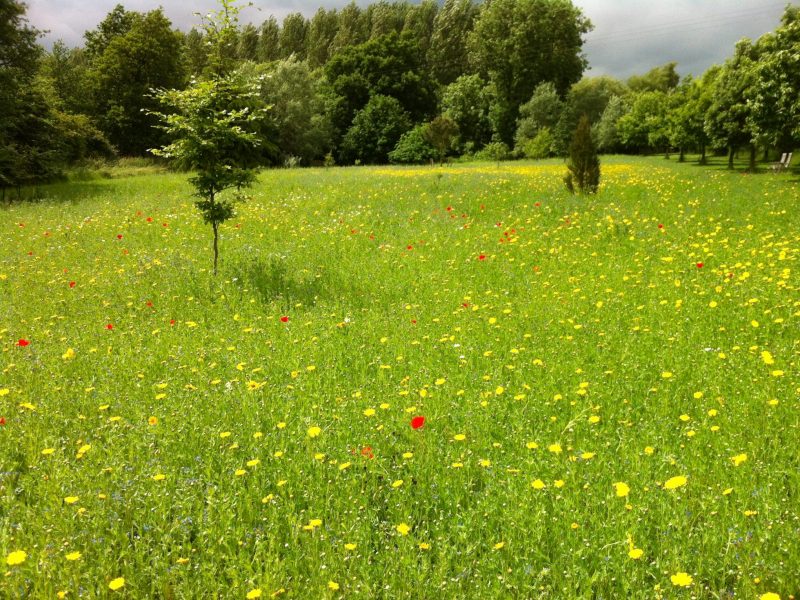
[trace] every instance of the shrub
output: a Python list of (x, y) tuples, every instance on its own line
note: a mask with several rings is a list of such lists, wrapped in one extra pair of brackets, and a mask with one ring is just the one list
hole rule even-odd
[(439, 162), (443, 162), (447, 153), (451, 150), (459, 130), (457, 125), (453, 120), (446, 116), (439, 116), (432, 120), (428, 125), (425, 131), (426, 140), (435, 148)]
[(435, 158), (437, 154), (435, 149), (428, 140), (427, 134), (428, 124), (421, 124), (403, 134), (392, 152), (388, 155), (390, 162), (401, 164), (417, 164), (426, 163)]
[(410, 118), (398, 100), (389, 96), (377, 95), (372, 97), (364, 108), (357, 113), (343, 140), (341, 151), (346, 161), (359, 162), (365, 164), (387, 162), (389, 152), (393, 150), (403, 133), (410, 128)]
[(550, 129), (546, 127), (539, 130), (535, 137), (531, 139), (524, 140), (521, 146), (518, 150), (521, 154), (527, 158), (536, 159), (546, 158), (552, 155), (552, 147), (554, 139)]
[(475, 154), (475, 160), (498, 161), (507, 160), (511, 158), (511, 152), (508, 146), (502, 142), (493, 142), (488, 144), (482, 149)]

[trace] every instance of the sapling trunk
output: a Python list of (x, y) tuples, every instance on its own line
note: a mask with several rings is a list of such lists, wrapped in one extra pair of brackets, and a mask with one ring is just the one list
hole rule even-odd
[(213, 262), (213, 273), (215, 277), (217, 275), (218, 257), (218, 223), (212, 221), (213, 237), (213, 251), (214, 255)]

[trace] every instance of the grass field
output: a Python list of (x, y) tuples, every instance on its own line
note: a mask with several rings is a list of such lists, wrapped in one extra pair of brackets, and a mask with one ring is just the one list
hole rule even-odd
[(751, 175), (654, 159), (605, 159), (601, 192), (595, 198), (570, 197), (562, 188), (563, 165), (557, 162), (266, 171), (235, 219), (222, 227), (220, 275), (211, 276), (211, 232), (194, 209), (185, 175), (165, 174), (76, 182), (45, 188), (46, 200), (0, 208), (0, 598), (138, 598), (751, 598), (800, 595), (800, 289), (800, 184), (796, 175)]

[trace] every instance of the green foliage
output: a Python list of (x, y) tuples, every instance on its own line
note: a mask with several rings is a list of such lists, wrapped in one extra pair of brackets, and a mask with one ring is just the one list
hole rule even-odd
[(317, 68), (325, 65), (330, 57), (331, 45), (336, 35), (338, 28), (338, 14), (336, 9), (327, 10), (321, 7), (317, 11), (309, 24), (307, 39), (307, 52), (308, 62), (311, 68)]
[(271, 62), (280, 58), (280, 26), (274, 16), (271, 16), (261, 24), (257, 52), (258, 62)]
[(86, 91), (90, 84), (89, 75), (89, 65), (86, 52), (79, 48), (68, 48), (60, 41), (56, 41), (53, 46), (51, 51), (43, 56), (40, 66), (39, 75), (49, 80), (53, 92), (61, 107), (68, 112), (89, 114), (91, 110), (91, 103)]
[[(184, 90), (160, 90), (155, 95), (155, 100), (170, 112), (149, 112), (161, 121), (161, 127), (173, 142), (165, 146), (150, 150), (153, 154), (173, 161), (179, 166), (196, 172), (189, 180), (198, 198), (196, 204), (205, 222), (211, 224), (213, 230), (214, 272), (216, 276), (218, 257), (218, 226), (234, 216), (234, 202), (242, 198), (241, 190), (252, 185), (261, 156), (257, 150), (264, 145), (259, 135), (259, 129), (265, 117), (266, 109), (260, 101), (257, 86), (244, 84), (240, 78), (226, 72), (226, 63), (220, 58), (226, 56), (226, 50), (212, 47), (209, 53), (209, 63), (214, 74), (207, 80), (195, 80)], [(208, 38), (226, 46), (232, 38), (228, 30), (235, 29), (237, 7), (227, 0), (221, 0), (222, 9), (206, 19), (204, 26)], [(224, 191), (233, 189), (236, 193), (232, 196), (220, 196)]]
[(265, 123), (270, 139), (274, 144), (277, 154), (273, 162), (281, 164), (290, 156), (296, 157), (303, 164), (308, 165), (317, 160), (321, 160), (331, 148), (332, 127), (325, 106), (325, 99), (323, 95), (321, 73), (312, 71), (308, 63), (289, 58), (267, 65), (246, 64), (239, 71), (239, 75), (257, 85), (262, 103), (272, 106)]
[(541, 159), (549, 157), (553, 155), (553, 149), (554, 139), (549, 127), (543, 127), (539, 129), (534, 137), (524, 141), (518, 151), (526, 158), (537, 159)]
[(641, 92), (634, 96), (630, 110), (617, 121), (617, 129), (620, 139), (627, 147), (636, 151), (642, 151), (668, 142), (668, 123), (667, 119), (668, 111), (668, 97), (666, 93), (659, 91)]
[(446, 155), (452, 150), (454, 142), (458, 135), (458, 126), (453, 120), (446, 116), (440, 115), (431, 121), (425, 131), (425, 136), (433, 148), (435, 148), (439, 162), (443, 162)]
[[(259, 161), (258, 149), (262, 144), (256, 130), (265, 117), (266, 109), (260, 102), (257, 88), (243, 85), (236, 77), (229, 75), (205, 80), (195, 80), (185, 90), (161, 90), (155, 94), (159, 104), (171, 112), (152, 112), (162, 123), (161, 127), (173, 142), (160, 148), (151, 149), (152, 154), (174, 161), (179, 168), (197, 171), (190, 180), (199, 197), (213, 201), (222, 192), (231, 188), (240, 189), (249, 185)], [(214, 211), (203, 216), (210, 223), (217, 221)]]
[(608, 104), (613, 97), (625, 97), (630, 93), (630, 89), (619, 80), (606, 76), (598, 77), (584, 77), (570, 88), (566, 101), (581, 115), (586, 114), (592, 124), (600, 119)]
[(409, 4), (405, 2), (389, 2), (386, 0), (378, 0), (367, 5), (365, 13), (366, 20), (369, 24), (370, 29), (369, 38), (373, 39), (393, 33), (399, 34), (403, 29), (405, 18), (409, 8)]
[(95, 60), (103, 54), (112, 41), (127, 34), (142, 17), (141, 13), (126, 10), (122, 4), (117, 4), (108, 14), (95, 30), (85, 32), (85, 51), (90, 60)]
[(609, 101), (598, 122), (593, 128), (599, 150), (608, 153), (612, 153), (621, 149), (622, 145), (618, 129), (618, 124), (620, 120), (628, 111), (629, 107), (625, 99), (619, 96), (613, 96)]
[(206, 51), (206, 64), (204, 73), (210, 76), (226, 76), (235, 70), (238, 60), (239, 35), (238, 20), (242, 7), (236, 5), (236, 0), (218, 0), (219, 9), (211, 12), (202, 17), (201, 27)]
[(478, 13), (478, 6), (470, 0), (446, 0), (434, 20), (427, 57), (432, 70), (433, 77), (442, 85), (447, 85), (470, 72), (469, 63), (468, 44), (469, 36)]
[(205, 39), (202, 33), (193, 27), (184, 37), (183, 42), (184, 54), (187, 74), (191, 77), (199, 77), (205, 70), (207, 66), (208, 56)]
[(635, 92), (652, 92), (657, 91), (667, 93), (679, 85), (680, 77), (676, 70), (677, 62), (670, 62), (652, 69), (644, 75), (630, 77), (627, 82), (629, 88)]
[(298, 12), (287, 14), (284, 20), (280, 32), (279, 45), (281, 58), (286, 58), (293, 56), (300, 60), (304, 60), (306, 56), (307, 39), (308, 31), (308, 23), (303, 15)]
[(615, 96), (626, 97), (629, 93), (628, 88), (622, 83), (615, 79), (608, 77), (585, 77), (571, 87), (564, 102), (557, 123), (553, 128), (554, 142), (553, 146), (556, 153), (563, 156), (567, 154), (575, 130), (582, 115), (587, 115), (591, 124), (595, 124), (599, 122), (610, 99)]
[(428, 140), (427, 132), (428, 128), (428, 124), (421, 124), (406, 132), (403, 133), (394, 149), (389, 153), (388, 157), (390, 162), (400, 164), (422, 164), (427, 163), (433, 160), (437, 157), (437, 151)]
[[(704, 117), (710, 103), (710, 98), (705, 89), (710, 77), (706, 77), (702, 80), (696, 81), (688, 77), (671, 93), (670, 106), (667, 121), (669, 144), (680, 150), (680, 161), (684, 160), (686, 150), (693, 147), (701, 149), (701, 158), (708, 140), (704, 130)], [(707, 73), (712, 73), (712, 69)]]
[[(558, 122), (564, 108), (563, 103), (556, 90), (555, 85), (551, 82), (545, 82), (536, 87), (529, 101), (520, 107), (515, 136), (515, 148), (521, 153), (530, 140), (534, 139), (541, 130), (546, 128), (552, 140), (552, 131)], [(551, 151), (548, 146), (547, 152)]]
[(184, 74), (181, 59), (181, 37), (172, 30), (171, 24), (159, 8), (132, 20), (132, 24), (126, 33), (113, 36), (93, 62), (91, 75), (94, 101), (94, 111), (101, 129), (116, 148), (124, 155), (142, 155), (151, 147), (163, 143), (164, 138), (154, 126), (156, 122), (150, 113), (157, 106), (148, 91), (155, 88), (178, 88), (184, 85)]
[[(364, 108), (373, 96), (380, 95), (395, 98), (415, 123), (430, 118), (432, 109), (435, 105), (435, 85), (422, 67), (418, 48), (413, 40), (405, 39), (393, 32), (357, 46), (347, 47), (335, 55), (326, 65), (325, 71), (331, 94), (331, 119), (338, 137), (349, 129), (357, 112)], [(394, 142), (385, 152), (394, 148)]]
[(496, 89), (497, 101), (494, 114), (496, 132), (501, 140), (509, 144), (513, 141), (520, 105), (530, 99), (535, 88), (542, 82), (552, 81), (559, 94), (565, 94), (573, 83), (579, 81), (587, 62), (581, 52), (584, 35), (591, 30), (591, 23), (570, 0), (494, 0), (483, 4), (470, 37), (471, 58), (479, 73), (486, 76)]
[(343, 139), (341, 150), (344, 161), (352, 163), (357, 161), (363, 164), (387, 163), (389, 153), (395, 148), (400, 138), (411, 126), (411, 119), (399, 101), (391, 96), (375, 95), (369, 101), (365, 107), (356, 114), (352, 124)]
[(351, 0), (348, 4), (339, 11), (337, 27), (337, 32), (332, 42), (329, 50), (330, 56), (334, 56), (340, 51), (351, 46), (356, 46), (367, 41), (368, 37), (368, 24), (364, 14), (354, 0)]
[(783, 149), (791, 149), (800, 143), (800, 6), (787, 6), (779, 27), (775, 31), (760, 38), (756, 45), (757, 59), (753, 65), (753, 82), (746, 95), (746, 100), (749, 110), (746, 120), (747, 127), (755, 141)]
[[(435, 27), (435, 22), (439, 12), (438, 2), (435, 0), (422, 0), (419, 4), (410, 6), (407, 12), (402, 32), (403, 36), (415, 40), (422, 56), (430, 59), (429, 53), (432, 38)], [(427, 69), (431, 67), (431, 62), (425, 61)]]
[(441, 106), (442, 114), (453, 120), (459, 128), (458, 145), (462, 151), (469, 145), (473, 147), (481, 147), (491, 140), (492, 124), (489, 116), (493, 98), (491, 89), (481, 77), (473, 74), (461, 76), (443, 89), (441, 96)]
[(49, 179), (58, 173), (60, 160), (57, 151), (55, 132), (50, 120), (51, 110), (46, 100), (45, 91), (35, 84), (37, 61), (40, 56), (40, 48), (35, 44), (39, 32), (29, 26), (24, 16), (26, 6), (13, 0), (0, 0), (0, 188), (15, 187)]
[(255, 26), (251, 24), (246, 24), (239, 34), (236, 54), (238, 59), (244, 61), (256, 61), (258, 58), (258, 49), (259, 33)]
[(503, 161), (512, 158), (512, 153), (508, 146), (502, 142), (491, 142), (474, 154), (475, 160), (486, 161)]
[(712, 102), (706, 114), (704, 128), (712, 146), (716, 148), (729, 148), (729, 168), (733, 167), (733, 155), (736, 149), (753, 141), (753, 133), (747, 121), (752, 118), (752, 106), (746, 101), (755, 83), (755, 74), (754, 65), (757, 59), (756, 50), (749, 40), (744, 39), (737, 43), (734, 55), (726, 61), (719, 73)]
[(583, 115), (579, 122), (569, 149), (569, 158), (567, 163), (568, 171), (564, 182), (571, 193), (575, 193), (576, 189), (583, 194), (594, 194), (598, 190), (600, 178), (600, 164), (596, 147), (591, 134), (591, 125), (587, 116)]

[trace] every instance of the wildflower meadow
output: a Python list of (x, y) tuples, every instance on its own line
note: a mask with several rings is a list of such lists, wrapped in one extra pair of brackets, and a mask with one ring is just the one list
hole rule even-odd
[(797, 175), (730, 171), (655, 158), (604, 158), (599, 193), (575, 197), (564, 191), (562, 161), (456, 164), (443, 167), (368, 167), (266, 170), (220, 232), (220, 273), (212, 275), (211, 231), (195, 210), (185, 174), (156, 172), (43, 186), (38, 200), (0, 207), (0, 598), (36, 598), (790, 598), (800, 593), (800, 291), (800, 219)]

